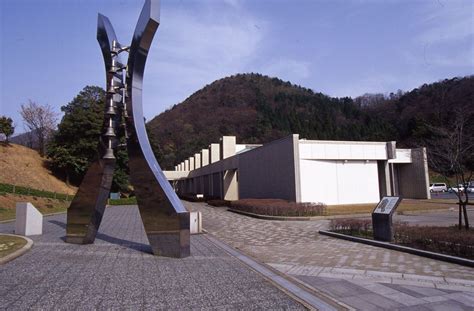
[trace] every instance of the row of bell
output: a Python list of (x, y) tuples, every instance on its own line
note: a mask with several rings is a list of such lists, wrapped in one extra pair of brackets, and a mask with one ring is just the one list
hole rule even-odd
[[(110, 99), (109, 105), (105, 113), (109, 117), (110, 125), (105, 132), (104, 136), (108, 138), (108, 147), (102, 159), (115, 159), (114, 152), (112, 145), (112, 139), (116, 136), (115, 131), (112, 125), (112, 119), (116, 114), (113, 96), (120, 93), (118, 91), (122, 90), (126, 87), (123, 82), (123, 72), (126, 68), (126, 66), (115, 59), (116, 56), (123, 51), (129, 50), (125, 47), (122, 47), (115, 39), (112, 43), (112, 49), (111, 53), (112, 59), (112, 64), (108, 71), (109, 73), (113, 74), (110, 85), (107, 90), (107, 92), (111, 98)], [(125, 101), (125, 90), (121, 100)], [(117, 78), (121, 81), (117, 81), (113, 78)]]

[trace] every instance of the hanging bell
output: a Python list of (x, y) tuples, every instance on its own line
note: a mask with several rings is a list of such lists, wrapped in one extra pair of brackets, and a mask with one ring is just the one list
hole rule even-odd
[(114, 137), (116, 136), (114, 131), (113, 127), (108, 127), (106, 133), (103, 135), (109, 137)]
[(119, 62), (114, 59), (112, 59), (112, 63), (110, 68), (109, 71), (111, 73), (116, 73), (121, 71), (126, 67), (121, 63)]
[(107, 93), (114, 94), (116, 93), (116, 88), (112, 85), (108, 88)]
[(116, 112), (113, 106), (109, 106), (107, 111), (106, 112), (107, 115), (115, 115), (116, 113)]
[(124, 84), (120, 81), (114, 80), (113, 85), (113, 87), (116, 89), (114, 90), (122, 89), (124, 88)]
[(114, 153), (112, 148), (108, 148), (106, 151), (105, 156), (104, 154), (103, 159), (115, 159)]

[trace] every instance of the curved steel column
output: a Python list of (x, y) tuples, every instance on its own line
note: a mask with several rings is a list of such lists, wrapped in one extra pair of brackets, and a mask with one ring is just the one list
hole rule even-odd
[[(103, 54), (107, 78), (107, 91), (104, 126), (104, 133), (100, 141), (98, 158), (90, 167), (68, 211), (66, 242), (84, 244), (93, 242), (100, 224), (110, 190), (115, 164), (113, 153), (116, 143), (111, 143), (115, 135), (113, 118), (117, 119), (115, 109), (116, 90), (126, 88), (121, 97), (128, 136), (127, 145), (129, 156), (130, 179), (135, 191), (141, 216), (148, 239), (155, 255), (174, 257), (187, 257), (190, 253), (190, 232), (189, 213), (184, 207), (164, 175), (152, 151), (146, 132), (142, 108), (142, 86), (146, 59), (155, 33), (159, 25), (159, 0), (146, 0), (138, 21), (130, 48), (122, 48), (118, 43), (111, 22), (104, 16), (99, 14), (97, 37)], [(129, 55), (126, 73), (125, 84), (121, 75), (124, 68), (118, 59), (119, 53), (128, 50)]]
[[(100, 225), (110, 191), (115, 165), (115, 159), (104, 157), (107, 153), (110, 138), (103, 134), (98, 145), (98, 154), (92, 165), (88, 169), (84, 178), (67, 212), (66, 243), (85, 244), (93, 243), (95, 239), (97, 231)], [(112, 26), (107, 17), (99, 14), (98, 18), (97, 39), (99, 43), (103, 54), (106, 72), (107, 82), (107, 91), (112, 85), (113, 73), (109, 72), (112, 66), (112, 45), (115, 40), (116, 43), (116, 36)], [(103, 130), (102, 134), (106, 133), (110, 126), (108, 118), (104, 118)], [(104, 113), (107, 114), (107, 105), (112, 98), (112, 94), (107, 93), (105, 101)]]
[(138, 21), (133, 37), (129, 52), (126, 81), (127, 89), (127, 110), (129, 117), (127, 121), (127, 129), (129, 136), (127, 143), (129, 158), (130, 178), (135, 191), (140, 212), (148, 239), (155, 255), (174, 257), (187, 257), (190, 253), (189, 213), (184, 207), (164, 175), (152, 151), (145, 128), (142, 106), (142, 88), (145, 65), (148, 53), (155, 33), (159, 25), (159, 1), (151, 0), (146, 0)]

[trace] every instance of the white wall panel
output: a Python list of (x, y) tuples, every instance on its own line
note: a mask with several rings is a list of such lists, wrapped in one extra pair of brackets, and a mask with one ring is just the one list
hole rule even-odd
[(395, 159), (391, 159), (390, 158), (389, 163), (412, 163), (411, 149), (396, 149), (396, 157)]
[(299, 143), (300, 157), (302, 159), (316, 159), (339, 160), (386, 160), (387, 158), (386, 143), (376, 142), (360, 142), (314, 141), (301, 140)]
[(322, 202), (329, 205), (344, 204), (351, 204), (374, 203), (379, 202), (379, 192), (377, 166), (377, 161), (350, 161), (346, 162), (342, 161), (303, 160), (300, 160), (301, 195), (302, 202)]

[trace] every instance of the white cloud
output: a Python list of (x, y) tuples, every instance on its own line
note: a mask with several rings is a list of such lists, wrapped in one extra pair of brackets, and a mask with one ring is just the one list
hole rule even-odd
[(406, 91), (408, 91), (425, 83), (428, 83), (434, 79), (424, 74), (412, 74), (403, 76), (387, 73), (378, 73), (372, 72), (366, 74), (363, 76), (356, 78), (349, 82), (347, 80), (339, 82), (337, 86), (331, 88), (331, 90), (321, 90), (325, 93), (331, 96), (336, 96), (340, 97), (347, 96), (356, 97), (364, 94), (365, 93), (386, 93), (395, 92), (399, 89)]
[(474, 33), (474, 2), (470, 1), (465, 2), (455, 1), (448, 2), (444, 5), (439, 5), (435, 6), (429, 11), (424, 14), (420, 19), (419, 25), (423, 30), (419, 35), (415, 37), (415, 40), (424, 44), (436, 44), (451, 41), (456, 41), (469, 39)]
[(288, 80), (294, 83), (301, 83), (305, 79), (311, 76), (310, 67), (311, 63), (307, 61), (302, 61), (291, 59), (287, 59), (279, 58), (263, 66), (260, 70), (261, 73), (270, 76), (274, 77), (278, 77), (284, 80)]
[(208, 7), (202, 7), (202, 12), (195, 12), (179, 10), (168, 10), (162, 13), (161, 24), (147, 62), (144, 90), (145, 102), (144, 112), (147, 116), (155, 115), (169, 106), (180, 102), (203, 86), (225, 76), (245, 71), (248, 64), (257, 57), (265, 32), (254, 26), (265, 24), (263, 20), (258, 20), (249, 14), (229, 6), (225, 6), (216, 11)]

